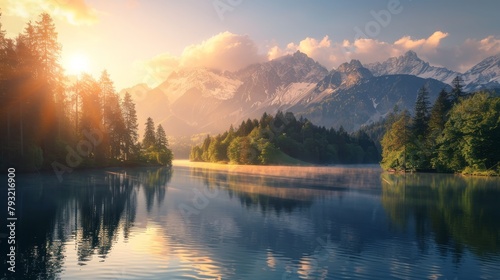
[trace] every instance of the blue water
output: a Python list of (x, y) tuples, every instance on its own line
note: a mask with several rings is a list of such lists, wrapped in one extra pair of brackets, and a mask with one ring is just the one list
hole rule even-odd
[[(52, 174), (17, 174), (16, 274), (10, 274), (4, 261), (0, 275), (5, 278), (28, 279), (426, 279), (497, 279), (500, 274), (500, 179), (431, 174), (405, 175), (385, 174), (376, 166), (340, 167), (227, 167), (216, 169), (211, 165), (192, 167), (185, 163), (171, 168), (147, 168), (76, 171), (65, 175), (62, 183)], [(5, 239), (0, 243), (2, 255), (7, 251)]]

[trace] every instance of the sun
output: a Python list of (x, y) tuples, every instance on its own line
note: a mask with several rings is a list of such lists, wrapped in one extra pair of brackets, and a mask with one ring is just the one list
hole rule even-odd
[(81, 75), (81, 74), (89, 71), (90, 69), (90, 61), (87, 55), (79, 52), (80, 53), (75, 53), (69, 56), (64, 63), (66, 72), (69, 75)]

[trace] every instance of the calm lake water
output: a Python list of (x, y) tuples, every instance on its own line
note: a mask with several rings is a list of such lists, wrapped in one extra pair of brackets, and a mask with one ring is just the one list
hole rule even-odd
[[(78, 171), (65, 175), (61, 183), (51, 174), (17, 174), (16, 279), (309, 279), (499, 279), (500, 271), (500, 178), (474, 178), (451, 175), (421, 174), (404, 176), (384, 173), (376, 166), (342, 167), (224, 167), (209, 169), (204, 165), (189, 166), (182, 162), (172, 168), (145, 168)], [(3, 225), (1, 243), (2, 261), (7, 251), (5, 229)], [(3, 260), (0, 276), (8, 279), (12, 276)], [(7, 220), (2, 209), (2, 222)]]

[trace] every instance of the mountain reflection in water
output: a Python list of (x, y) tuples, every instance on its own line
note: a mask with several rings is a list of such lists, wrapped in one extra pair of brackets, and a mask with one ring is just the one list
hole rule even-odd
[[(145, 168), (74, 171), (60, 184), (52, 174), (20, 174), (18, 184), (18, 208), (16, 278), (21, 279), (43, 279), (66, 278), (70, 279), (107, 278), (155, 279), (176, 278), (223, 279), (287, 279), (308, 278), (319, 279), (358, 278), (369, 279), (392, 278), (418, 279), (425, 278), (493, 278), (500, 274), (500, 179), (431, 174), (388, 174), (373, 166), (343, 167), (260, 167), (186, 165), (171, 168)], [(187, 217), (180, 211), (183, 205), (197, 210)], [(2, 276), (10, 277), (3, 262)], [(6, 242), (1, 242), (2, 253), (7, 249)]]

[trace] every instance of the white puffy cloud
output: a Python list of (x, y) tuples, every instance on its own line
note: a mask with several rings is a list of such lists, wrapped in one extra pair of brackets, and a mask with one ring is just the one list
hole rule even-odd
[(272, 60), (282, 56), (287, 53), (284, 52), (284, 51), (277, 46), (273, 46), (269, 48), (267, 55), (269, 60)]
[(184, 49), (180, 58), (180, 63), (182, 67), (204, 67), (231, 71), (238, 70), (250, 64), (265, 61), (265, 56), (258, 53), (258, 48), (254, 42), (246, 35), (239, 35), (228, 32), (222, 32), (199, 44), (194, 44), (189, 46)]
[(416, 40), (413, 39), (409, 36), (405, 36), (394, 42), (394, 47), (396, 48), (410, 50), (422, 49), (427, 51), (431, 51), (436, 49), (439, 45), (442, 39), (446, 38), (449, 34), (439, 31), (437, 31), (427, 38), (420, 39)]
[(271, 46), (267, 54), (269, 60), (271, 60), (287, 54), (291, 54), (297, 51), (301, 51), (328, 68), (336, 66), (345, 60), (344, 55), (344, 48), (340, 45), (331, 41), (327, 35), (320, 40), (314, 39), (316, 38), (307, 37), (296, 44), (292, 42), (287, 45), (283, 50), (278, 46)]
[(228, 32), (222, 32), (198, 44), (193, 44), (185, 47), (180, 56), (173, 56), (167, 53), (159, 55), (148, 60), (137, 62), (136, 65), (142, 73), (143, 81), (152, 86), (157, 85), (166, 79), (171, 72), (179, 67), (185, 68), (200, 67), (222, 70), (235, 71), (251, 64), (266, 61), (266, 55), (259, 54), (257, 45), (246, 35), (239, 35)]
[(92, 24), (98, 21), (98, 12), (83, 0), (0, 0), (1, 7), (2, 7), (6, 14), (10, 15), (19, 16), (25, 18), (32, 18), (43, 12), (47, 12), (56, 18), (64, 20), (73, 25)]
[[(415, 51), (422, 59), (427, 60), (431, 57), (435, 57), (441, 49), (440, 46), (442, 39), (446, 38), (449, 34), (439, 31), (437, 31), (426, 38), (415, 39), (410, 36), (405, 36), (392, 43), (385, 42), (374, 39), (370, 39), (362, 38), (358, 39), (353, 42), (347, 42), (347, 48), (351, 50), (349, 56), (352, 58), (358, 59), (364, 63), (371, 63), (386, 60), (387, 58), (401, 55), (410, 50)], [(440, 63), (433, 60), (429, 60), (433, 63)]]
[(397, 56), (403, 52), (398, 49), (394, 47), (394, 45), (389, 43), (380, 41), (373, 39), (366, 39), (362, 38), (358, 39), (352, 43), (348, 42), (346, 43), (346, 47), (350, 50), (349, 54), (349, 58), (353, 59), (357, 59), (361, 61), (366, 64), (384, 60), (390, 57)]

